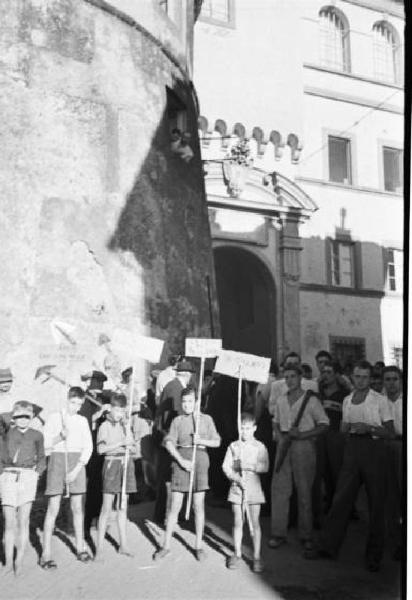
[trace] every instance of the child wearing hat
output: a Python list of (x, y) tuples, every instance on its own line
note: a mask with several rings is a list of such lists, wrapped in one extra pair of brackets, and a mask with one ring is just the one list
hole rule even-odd
[[(46, 467), (43, 437), (42, 433), (33, 429), (29, 426), (34, 414), (32, 403), (21, 401), (15, 403), (12, 413), (13, 422), (15, 426), (10, 428), (4, 437), (0, 437), (0, 492), (4, 522), (4, 541), (6, 565), (7, 571), (18, 575), (22, 566), (23, 558), (29, 537), (29, 520), (32, 504), (35, 499), (38, 479)], [(17, 550), (16, 559), (13, 564), (14, 548), (16, 544)]]
[(104, 455), (104, 462), (102, 475), (103, 483), (103, 501), (98, 523), (98, 535), (95, 560), (100, 560), (109, 517), (115, 500), (117, 500), (116, 508), (120, 542), (119, 553), (131, 557), (132, 555), (128, 549), (126, 536), (127, 508), (128, 494), (136, 492), (136, 483), (133, 456), (128, 460), (126, 472), (126, 501), (122, 503), (121, 496), (125, 465), (125, 455), (127, 446), (133, 452), (135, 445), (132, 435), (128, 435), (125, 420), (125, 408), (127, 403), (126, 396), (122, 394), (113, 394), (110, 403), (110, 413), (106, 416), (106, 420), (101, 424), (97, 433), (97, 450), (99, 454)]
[(78, 413), (82, 406), (84, 398), (84, 391), (79, 387), (71, 387), (69, 391), (65, 410), (51, 414), (45, 423), (44, 434), (46, 454), (50, 454), (47, 470), (47, 479), (45, 495), (49, 496), (48, 505), (43, 530), (43, 554), (39, 565), (46, 570), (58, 568), (55, 561), (51, 559), (51, 540), (63, 493), (70, 497), (70, 505), (73, 517), (77, 555), (77, 559), (82, 562), (87, 562), (91, 560), (90, 554), (85, 550), (84, 529), (84, 495), (86, 491), (86, 475), (85, 466), (89, 461), (92, 451), (92, 440), (89, 426), (86, 418)]
[(231, 482), (231, 486), (227, 500), (232, 504), (232, 509), (234, 521), (233, 526), (233, 537), (235, 554), (227, 559), (227, 567), (231, 569), (238, 568), (241, 558), (244, 517), (244, 511), (248, 511), (253, 532), (253, 571), (259, 573), (263, 571), (263, 566), (261, 560), (261, 531), (259, 519), (261, 505), (265, 503), (265, 498), (263, 492), (259, 475), (267, 472), (269, 468), (269, 459), (267, 450), (263, 443), (254, 438), (256, 427), (255, 416), (244, 411), (241, 415), (240, 439), (231, 443), (227, 450), (222, 467), (224, 473)]
[(220, 437), (210, 416), (205, 414), (200, 414), (198, 432), (195, 431), (195, 423), (194, 410), (196, 401), (194, 388), (186, 387), (181, 394), (181, 405), (183, 413), (172, 421), (170, 429), (163, 442), (166, 449), (172, 457), (171, 506), (166, 522), (166, 529), (163, 546), (153, 556), (154, 560), (163, 558), (170, 553), (170, 543), (185, 494), (189, 492), (190, 476), (194, 446), (197, 446), (193, 483), (193, 503), (194, 507), (196, 536), (195, 553), (197, 560), (202, 561), (205, 557), (205, 553), (202, 547), (204, 524), (205, 517), (204, 510), (205, 491), (209, 488), (208, 480), (209, 458), (206, 448), (217, 448), (220, 444)]

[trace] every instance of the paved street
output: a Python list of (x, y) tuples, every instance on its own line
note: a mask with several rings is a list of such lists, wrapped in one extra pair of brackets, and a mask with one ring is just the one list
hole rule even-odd
[[(36, 552), (32, 544), (26, 555), (24, 572), (19, 579), (9, 576), (2, 577), (0, 597), (4, 600), (28, 599), (55, 600), (107, 600), (152, 599), (156, 600), (235, 599), (334, 600), (393, 600), (399, 597), (399, 585), (398, 564), (386, 557), (381, 573), (369, 574), (363, 567), (362, 559), (365, 524), (363, 512), (359, 522), (352, 522), (339, 562), (321, 561), (307, 561), (302, 558), (295, 531), (291, 532), (289, 544), (276, 551), (268, 550), (266, 534), (263, 543), (263, 557), (267, 568), (262, 575), (253, 574), (246, 561), (237, 572), (225, 569), (225, 556), (231, 552), (230, 529), (230, 513), (228, 509), (207, 507), (206, 547), (208, 556), (205, 563), (198, 563), (191, 552), (194, 536), (189, 527), (179, 526), (171, 554), (160, 563), (153, 563), (152, 555), (156, 545), (161, 539), (162, 530), (150, 520), (153, 507), (151, 502), (131, 506), (129, 529), (130, 545), (136, 555), (132, 560), (116, 554), (117, 529), (114, 523), (109, 531), (112, 543), (107, 543), (103, 563), (80, 564), (70, 550), (71, 538), (58, 529), (53, 540), (57, 571), (45, 572), (38, 567)], [(36, 546), (41, 532), (38, 527), (31, 541)], [(35, 518), (40, 524), (43, 511), (40, 507)], [(268, 517), (262, 519), (263, 530), (268, 530)], [(247, 543), (245, 557), (251, 557)]]

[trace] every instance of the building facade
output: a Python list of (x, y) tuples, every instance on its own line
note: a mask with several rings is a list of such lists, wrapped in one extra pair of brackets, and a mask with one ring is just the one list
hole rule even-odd
[[(282, 357), (287, 350), (300, 350), (304, 361), (314, 363), (314, 354), (320, 349), (328, 349), (344, 364), (365, 356), (373, 362), (382, 359), (387, 363), (402, 363), (403, 194), (403, 44), (404, 14), (403, 3), (393, 0), (337, 0), (327, 3), (317, 0), (237, 0), (205, 0), (195, 31), (194, 78), (200, 101), (202, 145), (224, 339), (235, 348)], [(250, 152), (240, 186), (234, 189), (227, 174), (241, 140), (247, 138)]]
[(0, 366), (12, 366), (10, 356), (34, 346), (47, 336), (49, 320), (58, 318), (75, 326), (82, 336), (97, 339), (98, 334), (117, 326), (166, 340), (170, 349), (181, 353), (186, 335), (210, 335), (212, 317), (216, 309), (212, 250), (197, 129), (198, 107), (192, 81), (193, 26), (201, 3), (195, 1), (119, 0), (5, 0), (0, 7), (0, 90), (2, 151), (0, 161), (0, 230), (3, 291), (0, 300)]

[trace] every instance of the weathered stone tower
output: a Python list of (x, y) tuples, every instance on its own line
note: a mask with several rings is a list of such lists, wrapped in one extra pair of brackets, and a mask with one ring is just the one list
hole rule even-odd
[[(39, 335), (48, 320), (57, 316), (95, 332), (108, 322), (167, 340), (171, 349), (180, 351), (185, 335), (209, 335), (215, 307), (212, 254), (197, 131), (197, 102), (191, 79), (193, 25), (200, 7), (195, 0), (162, 2), (151, 0), (3, 0), (0, 5), (0, 143), (0, 223), (2, 292), (0, 298), (0, 366), (6, 363), (8, 354)], [(174, 127), (188, 134), (189, 146), (178, 152), (170, 139)]]

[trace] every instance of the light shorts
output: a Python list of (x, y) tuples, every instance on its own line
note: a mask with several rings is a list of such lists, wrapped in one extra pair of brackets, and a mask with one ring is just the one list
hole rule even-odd
[(38, 479), (38, 473), (33, 469), (12, 467), (14, 468), (6, 468), (0, 476), (0, 492), (1, 502), (3, 506), (19, 507), (27, 503), (35, 501)]

